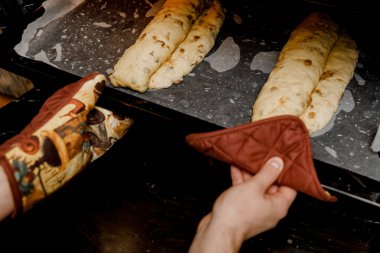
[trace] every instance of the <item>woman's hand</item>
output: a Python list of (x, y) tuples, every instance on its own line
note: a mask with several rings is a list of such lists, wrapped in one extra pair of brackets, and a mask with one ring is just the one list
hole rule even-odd
[(274, 157), (269, 160), (258, 173), (254, 176), (235, 167), (231, 167), (232, 186), (220, 195), (215, 202), (212, 212), (203, 218), (198, 227), (197, 233), (189, 252), (237, 252), (243, 241), (276, 226), (280, 219), (285, 217), (289, 208), (296, 196), (296, 191), (288, 187), (273, 185), (283, 168), (283, 162), (279, 157)]

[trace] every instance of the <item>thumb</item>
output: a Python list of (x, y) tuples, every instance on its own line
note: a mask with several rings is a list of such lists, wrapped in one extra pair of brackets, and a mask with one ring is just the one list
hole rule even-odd
[(266, 191), (276, 180), (280, 174), (284, 166), (284, 164), (283, 160), (279, 157), (273, 157), (266, 162), (266, 163), (253, 178), (255, 182), (255, 184), (260, 186), (259, 187), (264, 191)]

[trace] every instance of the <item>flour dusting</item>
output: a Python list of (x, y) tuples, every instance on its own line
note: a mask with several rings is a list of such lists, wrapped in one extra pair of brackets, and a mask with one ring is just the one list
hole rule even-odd
[(56, 50), (57, 54), (55, 59), (53, 60), (56, 61), (61, 61), (62, 57), (62, 45), (59, 43), (58, 43), (52, 48)]
[(94, 23), (93, 24), (93, 25), (105, 28), (108, 28), (112, 26), (112, 25), (109, 24), (104, 22), (96, 22)]
[(337, 156), (337, 152), (333, 149), (329, 147), (325, 147), (325, 149), (329, 154), (335, 158), (339, 157)]
[(234, 41), (232, 37), (227, 37), (222, 43), (218, 49), (211, 55), (205, 58), (204, 60), (210, 63), (211, 68), (219, 72), (223, 72), (229, 70), (233, 68), (239, 63), (240, 59), (240, 48)]
[(259, 70), (263, 72), (264, 73), (268, 74), (271, 72), (275, 65), (278, 59), (279, 53), (278, 51), (271, 51), (267, 52), (260, 52), (254, 56), (254, 57), (250, 65), (250, 69), (253, 70)]
[(355, 73), (354, 72), (354, 77), (358, 83), (358, 84), (362, 86), (365, 85), (365, 81), (359, 74)]

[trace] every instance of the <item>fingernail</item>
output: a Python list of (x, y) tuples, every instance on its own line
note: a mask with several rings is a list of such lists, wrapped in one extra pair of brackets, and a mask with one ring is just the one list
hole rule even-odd
[(268, 162), (268, 164), (278, 169), (282, 169), (284, 165), (284, 164), (283, 160), (279, 157), (275, 157), (271, 158)]

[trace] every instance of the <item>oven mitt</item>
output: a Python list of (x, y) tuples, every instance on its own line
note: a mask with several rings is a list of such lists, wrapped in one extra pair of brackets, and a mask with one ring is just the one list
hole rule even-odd
[(212, 132), (191, 134), (186, 137), (187, 143), (199, 151), (207, 155), (235, 166), (254, 174), (273, 156), (280, 156), (284, 161), (284, 168), (277, 180), (277, 184), (287, 186), (321, 200), (328, 201), (336, 201), (336, 197), (332, 196), (326, 191), (321, 186), (313, 163), (312, 150), (309, 133), (303, 122), (297, 116), (285, 115), (270, 118), (234, 127)]
[[(130, 120), (124, 120), (111, 112), (101, 108), (93, 110), (96, 102), (105, 84), (105, 76), (98, 73), (93, 73), (75, 83), (68, 85), (54, 93), (44, 104), (38, 113), (23, 131), (0, 146), (0, 163), (7, 175), (11, 188), (16, 208), (14, 216), (30, 209), (34, 204), (59, 188), (79, 172), (93, 159), (97, 158), (110, 148), (113, 143), (125, 133), (124, 127), (130, 127)], [(102, 120), (93, 120), (97, 117), (100, 111), (102, 115)], [(92, 145), (90, 139), (101, 140)], [(87, 118), (91, 120), (87, 125)]]
[(91, 162), (95, 160), (105, 153), (108, 149), (127, 132), (133, 123), (133, 120), (127, 117), (122, 116), (104, 108), (95, 105), (95, 108), (89, 112), (87, 119), (87, 126), (88, 134), (91, 145), (91, 149), (92, 157)]

